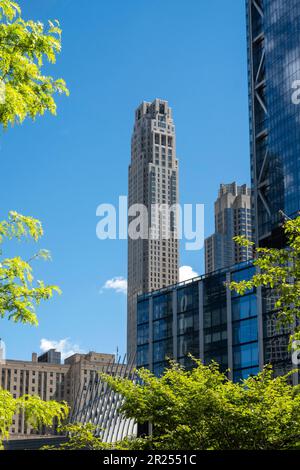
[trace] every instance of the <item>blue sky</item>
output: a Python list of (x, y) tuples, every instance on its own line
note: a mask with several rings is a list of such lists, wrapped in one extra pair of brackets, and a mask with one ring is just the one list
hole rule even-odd
[[(39, 328), (11, 324), (5, 320), (1, 320), (0, 335), (6, 343), (8, 357), (28, 359), (32, 351), (40, 352), (40, 342), (44, 338), (44, 346), (58, 341), (64, 352), (77, 350), (106, 352), (125, 351), (126, 325), (126, 295), (111, 289), (101, 289), (107, 280), (127, 275), (127, 241), (99, 241), (96, 236), (96, 207), (103, 202), (117, 204), (119, 195), (127, 195), (127, 174), (130, 157), (130, 140), (135, 109), (142, 100), (167, 99), (172, 107), (176, 126), (180, 182), (180, 203), (205, 203), (205, 235), (213, 232), (213, 205), (220, 182), (249, 183), (249, 152), (245, 13), (243, 0), (187, 0), (91, 0), (87, 2), (76, 0), (22, 0), (23, 17), (42, 20), (59, 18), (63, 31), (63, 49), (55, 66), (47, 66), (46, 71), (67, 81), (71, 94), (69, 98), (58, 97), (58, 117), (46, 116), (0, 133), (1, 185), (1, 219), (12, 209), (39, 218), (43, 222), (45, 235), (38, 247), (51, 249), (53, 262), (35, 262), (36, 277), (60, 285), (64, 294), (42, 305), (38, 311), (40, 323)], [(198, 273), (203, 272), (203, 250), (186, 252), (182, 246), (180, 264), (190, 266)], [(25, 256), (37, 249), (33, 243), (17, 245), (17, 252)], [(6, 255), (16, 253), (16, 247), (7, 246)]]

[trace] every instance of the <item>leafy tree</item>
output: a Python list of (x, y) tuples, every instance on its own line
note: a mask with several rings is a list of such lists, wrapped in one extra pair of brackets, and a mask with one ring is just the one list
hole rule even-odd
[[(255, 258), (253, 264), (258, 268), (256, 273), (251, 279), (238, 282), (231, 282), (229, 286), (233, 290), (242, 295), (253, 288), (261, 286), (271, 289), (275, 303), (274, 307), (277, 311), (278, 327), (284, 326), (293, 331), (290, 341), (291, 346), (293, 341), (300, 341), (300, 216), (293, 220), (289, 219), (285, 221), (283, 229), (286, 237), (287, 244), (286, 248), (279, 249), (273, 248), (256, 248), (255, 253)], [(234, 239), (240, 246), (249, 246), (254, 244), (244, 237), (235, 237)]]
[(266, 367), (262, 372), (239, 383), (234, 383), (227, 379), (226, 375), (220, 372), (217, 363), (205, 366), (199, 361), (195, 359), (196, 367), (188, 371), (173, 362), (160, 379), (156, 377), (149, 371), (143, 368), (138, 371), (139, 381), (134, 382), (128, 379), (101, 374), (113, 390), (123, 395), (124, 401), (122, 412), (127, 418), (133, 418), (140, 424), (151, 422), (153, 426), (153, 435), (132, 439), (120, 444), (120, 448), (138, 449), (191, 450), (220, 450), (243, 449), (260, 450), (265, 449), (278, 450), (299, 448), (300, 442), (300, 389), (289, 384), (289, 375), (274, 378), (271, 366)]
[(57, 93), (70, 94), (63, 79), (54, 79), (50, 76), (43, 75), (42, 68), (44, 59), (51, 63), (55, 63), (57, 54), (61, 52), (61, 30), (57, 20), (53, 22), (49, 21), (46, 28), (41, 22), (25, 21), (21, 16), (21, 10), (18, 4), (10, 0), (0, 0), (0, 123), (6, 128), (9, 124), (20, 123), (28, 116), (34, 119), (38, 115), (43, 115), (45, 111), (50, 111), (52, 115), (56, 113), (56, 105), (53, 95)]
[[(115, 445), (116, 449), (213, 450), (245, 449), (253, 450), (280, 450), (300, 448), (300, 386), (291, 386), (290, 381), (291, 372), (284, 376), (274, 378), (271, 366), (266, 366), (262, 372), (239, 383), (232, 383), (219, 370), (216, 364), (205, 366), (195, 359), (196, 367), (188, 372), (173, 362), (160, 379), (149, 371), (141, 368), (138, 372), (139, 379), (135, 382), (127, 379), (101, 374), (103, 378), (114, 391), (124, 396), (124, 403), (121, 410), (126, 418), (135, 419), (138, 424), (152, 423), (153, 435), (136, 438), (129, 438)], [(293, 220), (286, 220), (284, 226), (287, 245), (284, 249), (256, 248), (254, 264), (259, 269), (250, 280), (230, 283), (230, 288), (242, 295), (248, 291), (261, 286), (271, 290), (275, 303), (279, 325), (283, 325), (292, 330), (291, 341), (300, 339), (300, 217)], [(243, 237), (235, 237), (235, 241), (242, 246), (249, 246), (254, 244)], [(82, 431), (78, 429), (78, 435), (73, 438), (72, 448), (76, 449), (78, 437)], [(97, 449), (97, 439), (93, 438), (94, 445)]]
[(59, 403), (52, 401), (44, 401), (38, 396), (25, 395), (19, 398), (13, 398), (12, 394), (8, 391), (0, 389), (0, 449), (3, 449), (2, 440), (9, 438), (9, 429), (12, 424), (14, 416), (22, 412), (24, 413), (27, 423), (35, 429), (39, 429), (43, 425), (51, 427), (55, 418), (57, 423), (61, 423), (68, 416), (68, 406), (65, 402)]
[[(47, 260), (51, 256), (47, 250), (40, 250), (37, 254), (33, 255), (31, 259), (25, 262), (21, 257), (0, 259), (0, 315), (3, 319), (6, 315), (11, 321), (34, 325), (38, 324), (35, 308), (43, 300), (48, 300), (56, 290), (60, 294), (60, 289), (54, 285), (46, 285), (40, 280), (35, 286), (32, 270), (32, 261), (39, 258)], [(59, 424), (68, 415), (68, 406), (64, 403), (58, 403), (54, 401), (45, 402), (37, 396), (26, 395), (16, 399), (7, 391), (0, 388), (0, 444), (7, 437), (14, 415), (24, 411), (27, 422), (37, 429), (43, 424), (48, 427), (52, 425), (54, 417)], [(27, 217), (10, 211), (8, 219), (0, 222), (0, 247), (4, 240), (31, 238), (37, 242), (43, 233), (42, 225), (39, 221), (31, 217)], [(4, 253), (0, 248), (0, 258)]]
[[(2, 318), (6, 316), (15, 322), (28, 323), (28, 324), (37, 325), (38, 321), (35, 310), (36, 305), (39, 305), (42, 300), (47, 300), (52, 296), (54, 292), (60, 293), (60, 289), (54, 285), (45, 285), (43, 281), (37, 281), (36, 285), (33, 284), (32, 262), (36, 259), (41, 258), (45, 260), (49, 259), (51, 254), (46, 250), (40, 250), (27, 261), (18, 256), (13, 258), (0, 259), (0, 315)], [(0, 248), (4, 239), (11, 239), (15, 238), (19, 240), (24, 237), (30, 237), (37, 242), (43, 233), (41, 222), (33, 218), (21, 215), (16, 212), (10, 212), (8, 219), (0, 222)], [(1, 248), (0, 250), (0, 256), (3, 255)]]
[(112, 449), (113, 445), (103, 442), (94, 435), (95, 427), (93, 424), (89, 423), (84, 424), (80, 423), (70, 423), (72, 424), (63, 425), (59, 427), (59, 431), (63, 433), (68, 435), (68, 441), (58, 446), (44, 446), (42, 450), (107, 450)]
[[(28, 116), (34, 119), (37, 115), (43, 115), (47, 110), (56, 115), (56, 104), (54, 98), (55, 93), (70, 94), (63, 79), (54, 80), (51, 76), (43, 75), (42, 70), (44, 59), (51, 63), (55, 63), (57, 54), (61, 51), (61, 31), (58, 21), (53, 22), (49, 21), (46, 28), (41, 22), (25, 21), (21, 16), (21, 9), (16, 2), (9, 0), (0, 0), (0, 123), (5, 129), (9, 124), (20, 123)], [(43, 300), (48, 300), (55, 291), (59, 293), (59, 287), (52, 285), (45, 285), (43, 281), (33, 282), (32, 263), (36, 258), (50, 259), (49, 251), (41, 250), (29, 260), (25, 261), (20, 257), (0, 259), (0, 317), (27, 324), (38, 325), (35, 308)], [(7, 391), (0, 389), (0, 447), (3, 439), (7, 438), (14, 415), (23, 411), (29, 424), (38, 429), (42, 425), (51, 426), (54, 418), (58, 423), (62, 422), (68, 414), (68, 406), (64, 403), (58, 403), (54, 401), (45, 402), (37, 396), (26, 395), (20, 398), (16, 399)], [(37, 241), (43, 234), (42, 226), (39, 221), (31, 217), (24, 216), (12, 211), (7, 220), (0, 222), (0, 247), (5, 239), (21, 239), (28, 236)], [(4, 254), (0, 248), (0, 257)]]

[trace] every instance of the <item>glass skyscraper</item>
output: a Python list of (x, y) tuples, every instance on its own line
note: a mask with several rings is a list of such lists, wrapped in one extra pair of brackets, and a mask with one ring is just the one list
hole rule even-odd
[[(251, 161), (251, 169), (255, 236), (257, 245), (271, 247), (285, 247), (285, 241), (282, 229), (283, 213), (292, 218), (298, 215), (300, 207), (300, 102), (299, 98), (300, 76), (300, 0), (247, 0), (247, 27), (249, 94)], [(272, 363), (276, 373), (283, 373), (292, 367), (288, 347), (289, 331), (277, 325), (274, 295), (270, 289), (261, 289), (259, 297), (262, 316), (263, 355), (265, 363)]]
[(262, 246), (282, 246), (284, 242), (281, 229), (282, 217), (280, 211), (291, 217), (295, 216), (300, 208), (300, 106), (293, 98), (300, 75), (300, 0), (246, 0), (247, 16), (249, 92), (251, 155), (252, 188), (254, 196), (253, 201), (255, 213), (255, 231), (257, 243)]

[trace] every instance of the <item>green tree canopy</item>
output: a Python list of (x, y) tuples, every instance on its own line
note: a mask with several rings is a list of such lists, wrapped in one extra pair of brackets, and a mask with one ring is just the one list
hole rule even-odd
[(55, 63), (57, 54), (61, 52), (61, 31), (57, 19), (53, 22), (49, 21), (47, 26), (38, 21), (25, 21), (21, 16), (21, 10), (18, 4), (9, 0), (0, 0), (0, 123), (6, 128), (9, 124), (20, 123), (28, 116), (34, 118), (38, 115), (43, 115), (46, 110), (56, 114), (56, 104), (54, 98), (55, 93), (61, 93), (70, 94), (63, 79), (54, 79), (50, 76), (45, 76), (42, 72), (43, 63), (45, 59), (51, 63)]
[(219, 369), (217, 363), (206, 366), (196, 359), (196, 367), (188, 371), (173, 362), (161, 378), (156, 377), (149, 371), (143, 368), (138, 371), (139, 380), (135, 382), (124, 378), (102, 375), (113, 390), (123, 395), (124, 399), (122, 411), (127, 418), (133, 418), (140, 424), (151, 422), (153, 426), (153, 436), (129, 440), (126, 445), (132, 449), (197, 450), (219, 450), (242, 449), (260, 450), (265, 449), (291, 449), (298, 448), (300, 443), (300, 402), (299, 387), (294, 387), (289, 384), (289, 376), (274, 378), (271, 367), (266, 367), (264, 371), (239, 383), (232, 383)]
[[(28, 116), (33, 118), (46, 112), (56, 113), (55, 93), (69, 93), (64, 80), (45, 76), (42, 72), (44, 60), (55, 64), (57, 54), (61, 51), (61, 32), (58, 21), (49, 21), (46, 27), (39, 21), (25, 21), (21, 16), (21, 10), (18, 4), (10, 0), (0, 0), (0, 123), (5, 129), (9, 124), (20, 123)], [(26, 261), (18, 256), (11, 258), (3, 258), (2, 244), (4, 240), (30, 238), (37, 242), (44, 232), (40, 221), (31, 217), (27, 217), (12, 211), (7, 220), (0, 221), (0, 317), (27, 324), (38, 325), (36, 307), (43, 300), (48, 300), (55, 292), (60, 292), (59, 287), (52, 285), (45, 285), (43, 281), (33, 282), (32, 261), (38, 258), (49, 259), (50, 255), (47, 250), (41, 250)], [(58, 403), (52, 400), (46, 402), (35, 396), (26, 395), (15, 399), (9, 392), (0, 388), (0, 447), (3, 440), (8, 437), (14, 415), (23, 412), (28, 423), (37, 429), (42, 425), (51, 426), (55, 418), (58, 424), (65, 419), (68, 413), (67, 403)]]
[(55, 401), (44, 401), (38, 396), (25, 395), (19, 398), (14, 398), (10, 392), (0, 388), (0, 449), (4, 448), (3, 447), (1, 442), (9, 437), (9, 429), (12, 424), (14, 416), (22, 412), (24, 413), (27, 424), (31, 425), (34, 429), (38, 429), (43, 425), (49, 427), (53, 426), (53, 420), (56, 419), (56, 423), (60, 423), (66, 419), (69, 410), (68, 405), (64, 402), (59, 403)]
[[(21, 215), (16, 212), (10, 212), (8, 219), (0, 222), (0, 317), (7, 317), (12, 321), (26, 324), (37, 325), (38, 321), (35, 308), (43, 300), (48, 300), (56, 290), (59, 294), (60, 290), (56, 285), (45, 285), (41, 280), (34, 285), (32, 265), (33, 260), (40, 258), (47, 260), (51, 256), (47, 250), (39, 250), (29, 261), (24, 261), (21, 257), (3, 258), (3, 253), (1, 246), (5, 240), (30, 238), (37, 242), (44, 233), (40, 221), (31, 217)], [(14, 415), (23, 412), (28, 423), (38, 429), (42, 424), (49, 427), (53, 424), (54, 418), (58, 424), (63, 421), (68, 414), (68, 407), (66, 403), (58, 403), (54, 401), (44, 401), (38, 396), (25, 395), (19, 398), (14, 398), (10, 392), (0, 388), (0, 447), (3, 440), (9, 436), (9, 429), (12, 424)]]
[(32, 256), (30, 260), (25, 261), (19, 256), (12, 258), (3, 258), (3, 253), (1, 249), (1, 245), (4, 239), (11, 239), (15, 238), (19, 240), (25, 237), (29, 237), (36, 241), (42, 236), (43, 230), (40, 221), (31, 217), (21, 215), (13, 211), (9, 213), (8, 220), (0, 221), (0, 317), (7, 317), (15, 322), (28, 323), (34, 325), (38, 324), (35, 308), (43, 300), (47, 300), (52, 296), (54, 292), (60, 293), (60, 289), (54, 285), (45, 285), (43, 281), (39, 281), (34, 285), (34, 280), (32, 266), (33, 260), (40, 258), (46, 260), (50, 258), (50, 253), (46, 250), (41, 250)]
[(64, 443), (59, 445), (51, 446), (44, 446), (42, 450), (109, 450), (115, 447), (111, 444), (105, 443), (95, 436), (95, 427), (93, 424), (89, 423), (84, 424), (80, 423), (68, 423), (70, 424), (58, 426), (59, 431), (64, 434), (68, 434), (68, 440)]

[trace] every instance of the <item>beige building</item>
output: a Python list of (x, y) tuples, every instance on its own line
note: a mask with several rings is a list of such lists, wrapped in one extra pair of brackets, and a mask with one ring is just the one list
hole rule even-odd
[(247, 239), (252, 240), (253, 235), (252, 230), (251, 190), (245, 185), (239, 186), (234, 182), (230, 184), (221, 184), (217, 199), (214, 206), (215, 216), (215, 233), (205, 239), (205, 272), (208, 273), (246, 261), (253, 258), (253, 252), (252, 248), (239, 246), (233, 241), (233, 237), (240, 235), (244, 235)]
[[(136, 295), (164, 287), (178, 282), (178, 242), (176, 234), (177, 224), (177, 212), (168, 209), (178, 203), (178, 162), (176, 156), (176, 139), (172, 111), (167, 101), (156, 99), (152, 102), (144, 102), (138, 107), (135, 113), (135, 121), (131, 144), (131, 162), (129, 166), (129, 178), (128, 199), (129, 213), (128, 222), (129, 226), (128, 247), (128, 306), (127, 329), (127, 350), (130, 357), (136, 353)], [(146, 207), (147, 212), (143, 219), (140, 229), (141, 234), (139, 238), (133, 239), (130, 231), (131, 223), (135, 218), (135, 211), (131, 212), (135, 204), (142, 204)]]
[[(38, 395), (44, 400), (50, 400), (65, 401), (70, 405), (71, 413), (81, 384), (88, 384), (97, 371), (105, 371), (108, 365), (113, 365), (116, 357), (112, 354), (107, 354), (92, 352), (85, 354), (75, 354), (64, 360), (64, 364), (60, 364), (57, 353), (53, 355), (54, 350), (51, 350), (38, 358), (36, 353), (32, 353), (32, 361), (8, 360), (4, 360), (0, 361), (0, 384), (2, 388), (10, 391), (15, 398), (17, 398), (25, 394)], [(26, 424), (23, 413), (14, 418), (13, 425), (10, 431), (11, 435), (20, 437), (32, 434), (46, 434), (52, 431), (44, 429), (36, 431)], [(45, 362), (53, 360), (57, 362)]]

